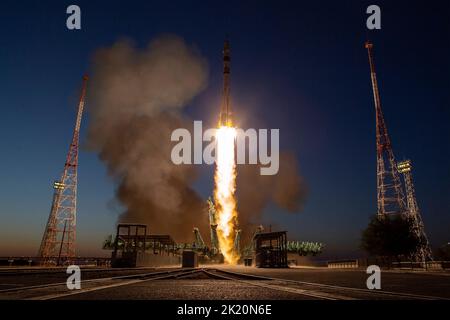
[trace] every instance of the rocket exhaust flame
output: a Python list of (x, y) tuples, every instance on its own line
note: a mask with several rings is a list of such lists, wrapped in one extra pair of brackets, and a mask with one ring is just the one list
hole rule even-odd
[(218, 226), (217, 226), (219, 245), (222, 253), (226, 262), (232, 264), (236, 264), (239, 258), (236, 252), (234, 252), (234, 241), (235, 225), (237, 221), (237, 215), (235, 195), (236, 185), (236, 167), (234, 150), (235, 150), (236, 129), (232, 127), (222, 126), (217, 130), (216, 137), (217, 144), (216, 149), (217, 155), (215, 177), (215, 190), (214, 195), (217, 208), (218, 218)]

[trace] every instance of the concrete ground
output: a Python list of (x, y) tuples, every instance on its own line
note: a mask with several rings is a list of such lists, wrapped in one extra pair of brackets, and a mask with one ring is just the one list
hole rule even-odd
[[(227, 280), (211, 277), (204, 273), (197, 273), (191, 277), (185, 277), (178, 279), (149, 280), (135, 279), (131, 280), (115, 279), (116, 276), (157, 272), (163, 269), (83, 270), (81, 276), (82, 280), (105, 278), (101, 283), (90, 282), (82, 283), (82, 291), (69, 291), (65, 285), (68, 275), (62, 270), (43, 273), (36, 272), (4, 273), (0, 272), (0, 299), (32, 299), (45, 297), (55, 299), (109, 300), (114, 299), (193, 299), (220, 300), (237, 299), (250, 300), (273, 299), (320, 299), (329, 297), (340, 299), (350, 298), (357, 299), (406, 299), (400, 296), (379, 297), (367, 291), (349, 292), (344, 287), (367, 289), (366, 282), (368, 276), (364, 270), (315, 268), (261, 269), (239, 266), (221, 266), (207, 266), (212, 269), (216, 268), (237, 273), (274, 278), (282, 280), (247, 280), (236, 281), (232, 279)], [(416, 295), (446, 298), (450, 299), (450, 276), (446, 274), (415, 272), (381, 272), (381, 290)], [(31, 290), (23, 287), (51, 284), (62, 283), (60, 286), (46, 287)], [(332, 285), (332, 288), (323, 289), (308, 285), (307, 283)], [(300, 285), (284, 282), (285, 279), (306, 282)], [(8, 293), (1, 290), (17, 288), (19, 289)]]
[[(237, 266), (233, 267), (222, 267), (223, 269), (238, 272), (277, 278), (340, 286), (356, 288), (367, 289), (366, 282), (368, 275), (365, 270), (357, 269), (339, 269), (317, 268), (310, 267), (304, 268), (275, 269), (253, 268)], [(424, 272), (391, 270), (385, 271), (381, 270), (381, 289), (384, 291), (389, 291), (422, 295), (436, 296), (450, 298), (450, 273), (446, 272)]]

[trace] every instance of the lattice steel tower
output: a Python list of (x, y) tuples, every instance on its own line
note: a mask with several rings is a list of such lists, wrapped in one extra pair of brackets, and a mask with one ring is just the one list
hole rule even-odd
[(216, 212), (215, 205), (211, 197), (210, 196), (207, 200), (208, 210), (210, 225), (211, 248), (213, 254), (217, 254), (219, 251), (219, 244), (217, 232), (217, 225), (218, 227), (216, 216)]
[(421, 262), (432, 259), (432, 254), (430, 246), (424, 228), (424, 226), (420, 212), (417, 202), (412, 176), (412, 165), (410, 160), (404, 160), (406, 161), (399, 162), (398, 165), (399, 172), (403, 174), (405, 184), (408, 214), (413, 222), (413, 226), (412, 231), (420, 241), (420, 245), (417, 250), (413, 255), (414, 260)]
[(365, 47), (368, 51), (369, 61), (371, 73), (371, 77), (376, 115), (376, 134), (377, 156), (377, 194), (378, 210), (377, 214), (379, 218), (383, 218), (389, 215), (402, 215), (407, 213), (404, 199), (404, 195), (398, 170), (384, 118), (382, 111), (380, 97), (375, 70), (373, 54), (373, 44), (370, 42), (366, 42)]
[(46, 264), (51, 263), (59, 264), (63, 261), (69, 261), (75, 257), (76, 221), (77, 178), (78, 155), (79, 143), (79, 132), (83, 111), (88, 77), (84, 75), (82, 88), (78, 106), (77, 116), (71, 144), (70, 145), (63, 171), (60, 180), (55, 181), (53, 199), (50, 213), (44, 234), (41, 243), (38, 256), (42, 258), (41, 262)]

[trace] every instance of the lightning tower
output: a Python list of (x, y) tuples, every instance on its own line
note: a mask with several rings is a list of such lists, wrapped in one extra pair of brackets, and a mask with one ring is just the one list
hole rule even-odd
[(71, 144), (70, 145), (63, 171), (60, 180), (55, 181), (53, 199), (50, 213), (44, 234), (41, 243), (38, 255), (44, 264), (55, 263), (58, 265), (63, 261), (69, 261), (75, 257), (76, 221), (77, 176), (79, 141), (79, 132), (83, 111), (88, 77), (84, 75), (82, 88), (78, 106), (77, 116)]
[(420, 262), (424, 262), (432, 259), (432, 254), (430, 246), (424, 229), (424, 225), (421, 216), (416, 197), (415, 190), (412, 177), (412, 165), (410, 160), (404, 160), (406, 161), (399, 162), (398, 165), (399, 172), (403, 174), (405, 184), (406, 192), (406, 200), (408, 212), (409, 217), (413, 220), (413, 226), (412, 231), (420, 241), (420, 244), (417, 250), (413, 255), (414, 260)]
[(378, 209), (377, 214), (379, 218), (384, 218), (390, 215), (403, 215), (407, 213), (402, 186), (390, 139), (382, 111), (380, 97), (375, 69), (373, 54), (373, 44), (370, 42), (366, 42), (364, 47), (368, 50), (369, 64), (370, 64), (371, 76), (376, 115), (376, 134), (377, 156), (377, 199)]

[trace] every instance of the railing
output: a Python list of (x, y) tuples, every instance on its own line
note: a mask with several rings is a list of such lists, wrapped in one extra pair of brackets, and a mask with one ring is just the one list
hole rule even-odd
[(393, 262), (392, 264), (392, 268), (397, 269), (408, 269), (413, 270), (417, 269), (436, 270), (446, 270), (450, 269), (450, 261), (427, 261), (426, 263), (420, 262)]
[(328, 261), (327, 264), (328, 268), (358, 268), (359, 266), (359, 261), (356, 259), (352, 260), (346, 260)]
[(395, 262), (383, 259), (376, 259), (357, 259), (343, 260), (327, 261), (328, 268), (364, 268), (370, 265), (377, 265), (383, 268), (388, 269), (397, 269), (420, 270), (450, 270), (450, 261), (427, 261), (426, 263), (420, 262), (405, 261), (399, 262)]
[[(35, 257), (0, 257), (0, 266), (18, 267), (30, 267), (37, 266), (41, 265), (41, 258)], [(70, 264), (81, 266), (108, 267), (110, 266), (111, 258), (99, 257), (77, 257), (70, 260)], [(54, 258), (54, 263), (55, 267), (58, 258)], [(67, 265), (67, 263), (64, 263), (64, 260), (61, 261), (63, 265)]]

